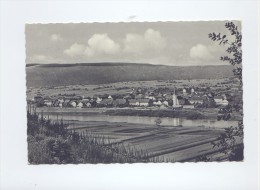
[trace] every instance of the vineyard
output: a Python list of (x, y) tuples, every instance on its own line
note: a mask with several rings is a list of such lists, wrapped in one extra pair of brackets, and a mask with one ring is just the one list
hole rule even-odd
[[(82, 163), (123, 163), (146, 162), (165, 162), (164, 158), (157, 158), (149, 156), (148, 151), (138, 150), (123, 143), (117, 143), (102, 135), (97, 135), (85, 132), (77, 132), (74, 130), (69, 130), (63, 120), (57, 121), (52, 121), (36, 114), (36, 113), (27, 112), (28, 126), (27, 130), (28, 136), (28, 160), (30, 164), (67, 164), (71, 163), (75, 164)], [(167, 159), (168, 162), (173, 160)]]

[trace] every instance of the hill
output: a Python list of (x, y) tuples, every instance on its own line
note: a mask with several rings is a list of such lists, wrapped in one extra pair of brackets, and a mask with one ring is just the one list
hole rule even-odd
[(213, 79), (233, 77), (232, 66), (187, 66), (183, 67), (175, 66), (154, 65), (142, 63), (143, 64), (131, 63), (79, 63), (77, 64), (32, 64), (26, 66), (26, 71), (27, 87), (59, 86), (64, 85), (89, 84), (101, 84), (117, 82), (130, 81), (166, 80), (191, 79)]

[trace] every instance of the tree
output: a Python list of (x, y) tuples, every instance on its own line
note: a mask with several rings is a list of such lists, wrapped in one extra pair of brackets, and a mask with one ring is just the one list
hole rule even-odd
[(223, 46), (227, 47), (226, 52), (230, 55), (221, 56), (220, 59), (222, 61), (228, 62), (235, 67), (233, 70), (234, 75), (240, 80), (240, 84), (242, 85), (242, 35), (240, 31), (238, 30), (238, 26), (237, 26), (232, 22), (227, 22), (225, 25), (225, 26), (229, 31), (234, 40), (228, 39), (227, 40), (227, 35), (224, 35), (219, 33), (217, 34), (213, 32), (208, 35), (211, 40), (219, 42), (219, 45), (223, 45)]
[[(240, 87), (242, 90), (242, 48), (242, 35), (238, 28), (233, 22), (228, 22), (224, 25), (230, 33), (230, 40), (226, 35), (219, 33), (217, 34), (213, 32), (208, 35), (209, 38), (214, 41), (219, 42), (219, 45), (222, 45), (226, 47), (226, 52), (230, 55), (220, 56), (220, 60), (228, 62), (234, 66), (233, 72), (235, 77), (239, 79), (240, 83)], [(218, 138), (217, 142), (213, 142), (213, 147), (218, 147), (223, 153), (227, 154), (230, 161), (238, 161), (243, 160), (243, 150), (244, 148), (243, 143), (237, 145), (237, 138), (243, 138), (244, 133), (243, 132), (244, 127), (243, 122), (243, 118), (238, 124), (237, 128), (232, 126), (225, 129), (225, 133), (221, 134)], [(223, 115), (222, 119), (228, 119), (232, 111), (229, 107), (221, 111)], [(242, 101), (238, 104), (242, 105)], [(237, 107), (239, 106), (234, 106)]]
[(157, 119), (156, 117), (155, 123), (157, 127), (160, 127), (160, 125), (162, 122), (159, 116)]

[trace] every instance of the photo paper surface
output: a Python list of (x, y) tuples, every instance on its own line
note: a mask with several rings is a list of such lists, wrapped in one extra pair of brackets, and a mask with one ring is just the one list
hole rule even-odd
[(28, 164), (84, 164), (139, 163), (214, 162), (244, 161), (243, 126), (242, 38), (241, 27), (241, 22), (236, 20), (230, 21), (193, 21), (171, 22), (129, 22), (107, 23), (26, 24), (25, 30), (26, 44), (26, 82)]

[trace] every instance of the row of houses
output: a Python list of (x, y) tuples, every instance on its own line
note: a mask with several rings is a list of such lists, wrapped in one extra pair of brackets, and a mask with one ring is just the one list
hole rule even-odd
[(197, 95), (189, 96), (185, 95), (181, 96), (176, 96), (175, 94), (171, 95), (168, 94), (162, 97), (158, 97), (150, 96), (146, 97), (140, 96), (136, 96), (136, 98), (132, 98), (131, 96), (127, 96), (127, 98), (122, 98), (114, 99), (111, 95), (106, 98), (102, 98), (98, 96), (85, 98), (80, 96), (68, 97), (63, 97), (35, 96), (32, 101), (38, 105), (36, 106), (60, 107), (73, 107), (77, 108), (90, 107), (143, 107), (154, 106), (173, 107), (194, 108), (195, 106), (205, 104), (205, 102), (214, 102), (214, 105), (219, 106), (225, 106), (229, 103), (224, 95), (220, 96), (211, 97), (207, 96), (201, 96)]

